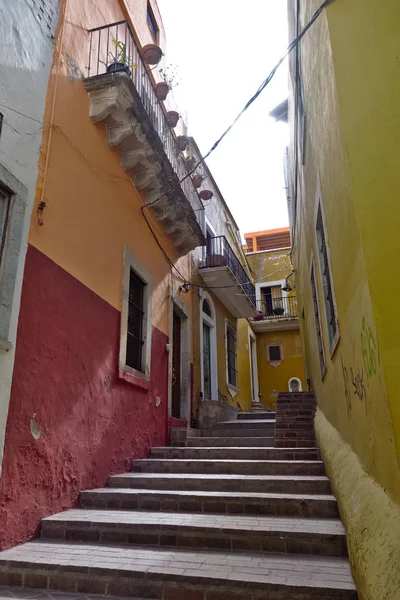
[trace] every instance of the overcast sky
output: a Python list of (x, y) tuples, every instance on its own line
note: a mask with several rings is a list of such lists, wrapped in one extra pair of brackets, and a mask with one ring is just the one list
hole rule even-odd
[[(180, 110), (188, 113), (189, 134), (195, 138), (202, 152), (206, 153), (254, 93), (283, 53), (287, 45), (286, 1), (282, 0), (201, 0), (158, 0), (167, 36), (166, 62), (178, 65), (181, 81), (173, 92)], [(283, 155), (288, 135), (287, 124), (277, 123), (267, 113), (287, 97), (287, 65), (283, 64), (273, 80), (207, 161), (217, 183), (237, 222), (242, 233), (285, 226), (288, 222), (283, 173)]]

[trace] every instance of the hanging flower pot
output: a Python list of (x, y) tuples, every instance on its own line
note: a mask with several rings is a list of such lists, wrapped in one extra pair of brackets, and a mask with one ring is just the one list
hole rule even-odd
[(165, 100), (168, 94), (170, 88), (169, 87), (167, 83), (163, 82), (160, 82), (156, 84), (156, 95), (158, 100), (163, 101)]
[(189, 171), (190, 171), (195, 167), (196, 163), (196, 158), (194, 157), (190, 157), (186, 159), (186, 164)]
[(178, 149), (183, 152), (186, 148), (188, 144), (188, 140), (187, 136), (178, 136), (176, 140)]
[(213, 192), (210, 190), (203, 190), (199, 192), (199, 194), (201, 199), (206, 201), (211, 200), (211, 199), (213, 196)]
[(194, 187), (198, 189), (199, 188), (201, 187), (203, 179), (202, 175), (195, 175), (193, 178), (193, 183)]
[(142, 50), (142, 54), (144, 62), (150, 65), (157, 65), (160, 61), (163, 55), (161, 48), (155, 44), (146, 44)]
[(169, 111), (166, 116), (168, 124), (171, 128), (177, 127), (176, 126), (180, 117), (179, 113), (175, 111)]

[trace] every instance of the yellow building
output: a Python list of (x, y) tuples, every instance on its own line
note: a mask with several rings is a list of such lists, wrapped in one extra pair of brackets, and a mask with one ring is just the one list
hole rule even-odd
[[(347, 531), (350, 558), (358, 590), (363, 600), (400, 599), (399, 541), (400, 537), (400, 394), (397, 376), (400, 359), (397, 266), (400, 249), (398, 191), (400, 187), (400, 170), (398, 164), (400, 145), (399, 72), (400, 6), (398, 1), (354, 0), (350, 2), (333, 1), (307, 33), (290, 59), (291, 87), (289, 101), (290, 145), (289, 149), (288, 190), (293, 251), (301, 329), (305, 350), (307, 377), (311, 379), (318, 403), (316, 430), (319, 443)], [(289, 0), (290, 39), (294, 38), (309, 21), (319, 4), (319, 0)]]
[[(254, 400), (258, 400), (258, 396), (263, 404), (275, 411), (276, 406), (276, 397), (279, 392), (289, 391), (289, 382), (300, 390), (306, 390), (299, 325), (294, 275), (290, 260), (290, 241), (289, 228), (284, 228), (245, 234), (246, 246), (246, 258), (255, 281), (257, 316), (248, 322), (242, 321), (239, 330), (239, 347), (244, 350), (249, 343), (248, 327), (256, 339), (258, 372), (248, 375), (247, 380), (257, 389)], [(245, 386), (246, 377), (247, 353), (243, 352), (242, 361), (240, 365)]]

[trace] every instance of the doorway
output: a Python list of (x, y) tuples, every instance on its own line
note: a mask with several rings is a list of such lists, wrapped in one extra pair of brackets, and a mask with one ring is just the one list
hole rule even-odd
[(250, 370), (251, 384), (252, 402), (259, 402), (259, 385), (258, 376), (257, 353), (257, 348), (256, 339), (251, 331), (249, 329), (249, 348)]
[(181, 418), (181, 377), (182, 365), (181, 361), (182, 353), (182, 322), (180, 317), (174, 309), (173, 314), (173, 331), (172, 340), (173, 344), (172, 359), (172, 401), (171, 416), (177, 418)]
[(203, 292), (203, 296), (200, 305), (200, 349), (201, 381), (201, 390), (204, 400), (218, 400), (217, 368), (217, 353), (216, 330), (215, 310), (214, 305), (210, 296), (207, 292)]

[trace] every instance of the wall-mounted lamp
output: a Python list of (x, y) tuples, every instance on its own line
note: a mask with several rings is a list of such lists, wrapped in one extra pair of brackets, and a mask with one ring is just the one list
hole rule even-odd
[(179, 288), (180, 291), (184, 293), (188, 293), (190, 290), (190, 283), (188, 282), (184, 282)]

